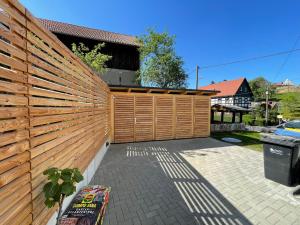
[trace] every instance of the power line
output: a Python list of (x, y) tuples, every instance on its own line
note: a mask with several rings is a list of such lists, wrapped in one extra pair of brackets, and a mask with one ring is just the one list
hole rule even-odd
[[(276, 81), (277, 78), (280, 74), (287, 63), (292, 53), (293, 52), (289, 52), (285, 58), (283, 62), (279, 68), (276, 74), (275, 75), (274, 81)], [(295, 50), (300, 39), (300, 35), (299, 35), (296, 40), (291, 49), (291, 51)]]
[(249, 58), (245, 59), (238, 60), (225, 63), (218, 64), (214, 64), (205, 66), (201, 66), (200, 68), (201, 70), (206, 69), (215, 68), (229, 65), (234, 64), (246, 62), (251, 61), (267, 58), (268, 58), (281, 55), (289, 54), (293, 52), (300, 51), (300, 48), (296, 48), (298, 49), (295, 49), (279, 52), (274, 53), (266, 55), (254, 57)]

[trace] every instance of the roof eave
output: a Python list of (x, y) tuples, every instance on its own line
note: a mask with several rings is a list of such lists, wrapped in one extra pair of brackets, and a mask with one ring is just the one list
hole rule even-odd
[(219, 91), (210, 90), (206, 90), (186, 89), (179, 89), (165, 88), (151, 87), (131, 86), (111, 85), (109, 87), (112, 92), (124, 92), (139, 93), (143, 93), (162, 94), (172, 94), (191, 95), (201, 95), (212, 96), (217, 94), (218, 92)]
[(138, 48), (141, 46), (137, 43), (138, 44), (134, 44), (122, 42), (107, 40), (105, 40), (97, 38), (88, 37), (88, 38), (82, 35), (75, 35), (64, 32), (62, 32), (54, 30), (48, 29), (50, 31), (54, 34), (61, 34), (73, 37), (79, 37), (84, 39), (93, 40), (104, 42), (108, 43), (117, 44), (123, 45), (130, 46)]

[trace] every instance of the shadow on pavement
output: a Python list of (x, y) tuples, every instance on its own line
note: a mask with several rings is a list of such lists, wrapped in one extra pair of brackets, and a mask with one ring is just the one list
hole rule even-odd
[[(249, 220), (242, 215), (235, 207), (182, 157), (180, 153), (185, 150), (202, 149), (230, 146), (230, 144), (224, 143), (210, 139), (202, 138), (204, 139), (191, 139), (168, 141), (146, 142), (122, 144), (112, 145), (106, 155), (103, 161), (97, 171), (92, 183), (108, 185), (112, 187), (112, 197), (104, 224), (205, 224), (213, 225), (218, 224), (222, 225), (229, 224), (233, 225), (242, 224), (251, 224)], [(206, 156), (205, 151), (202, 151), (201, 156)], [(214, 152), (207, 149), (210, 153)], [(222, 176), (221, 170), (219, 175)]]

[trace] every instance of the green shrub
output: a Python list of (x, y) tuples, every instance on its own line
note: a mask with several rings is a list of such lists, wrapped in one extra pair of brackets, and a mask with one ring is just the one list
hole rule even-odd
[(243, 116), (243, 122), (247, 125), (253, 125), (254, 123), (253, 117), (249, 114), (247, 114)]
[(76, 190), (76, 183), (78, 183), (83, 180), (83, 177), (78, 168), (70, 169), (71, 168), (59, 169), (54, 167), (48, 169), (43, 172), (44, 175), (47, 175), (48, 181), (44, 186), (43, 189), (44, 194), (45, 198), (45, 205), (49, 208), (54, 207), (57, 202), (59, 206), (57, 220), (56, 224), (58, 224), (59, 219), (61, 212), (62, 205), (65, 197), (72, 195)]

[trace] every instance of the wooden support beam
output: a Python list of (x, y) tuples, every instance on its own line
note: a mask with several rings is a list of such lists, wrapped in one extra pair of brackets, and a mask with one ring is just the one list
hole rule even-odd
[(225, 122), (224, 121), (224, 111), (222, 111), (221, 114), (221, 123)]
[(214, 123), (214, 113), (215, 115), (214, 111), (211, 111), (211, 123)]
[(232, 112), (232, 123), (235, 123), (235, 119), (236, 113), (234, 112)]
[(240, 123), (242, 123), (243, 119), (243, 112), (240, 112)]

